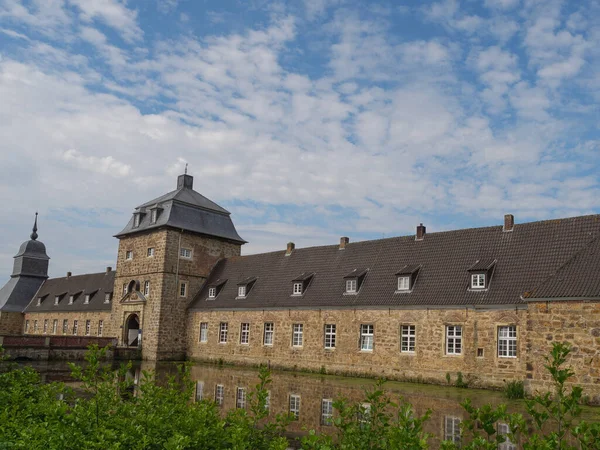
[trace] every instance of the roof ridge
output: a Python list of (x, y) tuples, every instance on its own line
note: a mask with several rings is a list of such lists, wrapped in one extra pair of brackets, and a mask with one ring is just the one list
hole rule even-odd
[(61, 277), (49, 278), (45, 281), (59, 280), (63, 280), (76, 278), (80, 278), (85, 276), (100, 275), (104, 275), (117, 272), (114, 269), (109, 272), (106, 271), (94, 273), (87, 273), (75, 275)]

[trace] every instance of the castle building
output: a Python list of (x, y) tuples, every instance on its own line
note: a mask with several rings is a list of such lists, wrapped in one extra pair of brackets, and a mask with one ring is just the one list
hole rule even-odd
[(276, 367), (442, 383), (459, 375), (472, 386), (501, 387), (506, 380), (525, 379), (530, 387), (545, 386), (543, 359), (554, 341), (570, 341), (575, 347), (571, 358), (577, 381), (600, 399), (600, 215), (516, 224), (511, 214), (498, 226), (429, 233), (421, 223), (413, 235), (353, 243), (343, 236), (338, 245), (296, 249), (292, 242), (282, 251), (241, 256), (242, 239), (236, 231), (229, 212), (193, 190), (193, 178), (186, 174), (178, 177), (176, 190), (136, 207), (128, 224), (117, 235), (119, 246), (115, 271), (47, 279), (48, 257), (34, 229), (31, 240), (24, 243), (15, 258), (15, 269), (9, 282), (0, 292), (0, 335), (15, 333), (108, 336), (116, 338), (120, 347), (139, 348), (144, 359), (157, 360), (171, 359), (218, 360), (239, 364), (269, 364)]

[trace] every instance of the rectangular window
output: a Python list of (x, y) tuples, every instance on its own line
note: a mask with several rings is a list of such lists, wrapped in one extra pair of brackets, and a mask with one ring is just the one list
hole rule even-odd
[(41, 297), (37, 299), (37, 304), (35, 305), (39, 306), (41, 305), (42, 299)]
[(88, 294), (86, 294), (84, 300), (84, 304), (89, 304), (90, 299), (90, 295)]
[(204, 383), (203, 381), (197, 381), (196, 383), (196, 387), (195, 398), (196, 402), (201, 401), (203, 397), (203, 393)]
[(208, 340), (208, 323), (206, 322), (202, 322), (200, 325), (200, 334), (199, 338), (200, 342), (207, 342)]
[(78, 320), (74, 320), (73, 323), (73, 329), (72, 331), (73, 335), (77, 335), (78, 331)]
[(132, 260), (133, 258), (133, 251), (129, 250), (127, 251), (126, 252), (126, 260)]
[(103, 320), (99, 320), (98, 325), (98, 335), (100, 338), (103, 334)]
[(325, 349), (334, 349), (336, 345), (336, 325), (334, 324), (326, 324), (325, 327), (324, 335), (325, 341), (324, 343)]
[(244, 409), (246, 406), (246, 392), (245, 388), (238, 387), (236, 391), (236, 408), (240, 409)]
[(416, 335), (416, 325), (401, 325), (401, 352), (410, 353), (415, 353)]
[(228, 323), (222, 322), (220, 323), (219, 342), (220, 343), (227, 343), (228, 325)]
[(263, 344), (267, 346), (272, 346), (274, 341), (274, 323), (270, 322), (268, 322), (264, 324), (264, 335)]
[(187, 284), (186, 282), (182, 282), (180, 285), (180, 297), (186, 297), (187, 295)]
[(189, 259), (192, 258), (192, 249), (182, 248), (180, 250), (180, 256), (183, 258)]
[(241, 324), (240, 333), (240, 344), (247, 345), (249, 344), (250, 323), (243, 323)]
[(299, 282), (293, 284), (293, 294), (296, 295), (301, 295), (302, 293), (302, 291), (303, 283)]
[(295, 394), (291, 394), (289, 398), (289, 411), (293, 416), (294, 420), (299, 420), (300, 408), (300, 396)]
[(301, 347), (303, 344), (303, 324), (293, 324), (293, 332), (292, 345), (295, 347)]
[(152, 224), (156, 223), (157, 219), (157, 215), (158, 211), (157, 209), (152, 209), (151, 212), (151, 222)]
[(485, 288), (485, 274), (472, 274), (471, 277), (471, 288), (476, 289), (480, 289)]
[(516, 326), (499, 326), (498, 329), (498, 357), (517, 357), (517, 331)]
[(37, 333), (38, 325), (38, 321), (36, 320), (34, 320), (34, 327), (33, 332), (36, 333)]
[(462, 326), (454, 325), (456, 326), (446, 326), (446, 354), (451, 355), (460, 355), (462, 352)]
[(63, 335), (66, 335), (68, 331), (68, 319), (64, 319), (63, 322), (62, 327), (62, 331)]
[(147, 296), (149, 295), (150, 291), (150, 281), (146, 280), (144, 283), (144, 295)]
[(25, 327), (24, 332), (26, 335), (29, 331), (29, 320), (26, 320), (25, 323)]
[(333, 425), (333, 399), (322, 399), (321, 412), (321, 425), (325, 426), (329, 426)]
[(147, 248), (147, 257), (153, 257), (155, 253), (155, 250), (152, 246), (151, 248)]
[(58, 319), (54, 319), (53, 321), (52, 334), (56, 334), (58, 329)]
[(456, 417), (450, 416), (444, 416), (444, 440), (453, 442), (456, 444), (460, 444), (461, 440), (461, 432), (460, 427), (461, 419)]
[(217, 384), (215, 388), (215, 403), (219, 406), (223, 406), (224, 400), (224, 386), (219, 384)]
[(111, 295), (112, 296), (110, 292), (106, 293), (105, 292), (105, 296), (104, 303), (106, 304), (110, 303), (111, 299)]
[(406, 276), (400, 276), (402, 277), (398, 277), (398, 290), (401, 291), (409, 290), (410, 288), (410, 277)]
[(211, 298), (215, 298), (216, 296), (216, 288), (214, 287), (210, 287), (208, 293), (208, 297)]
[(48, 319), (46, 319), (44, 320), (43, 329), (43, 333), (46, 334), (47, 334), (48, 324)]
[(135, 214), (134, 217), (134, 226), (135, 228), (139, 227), (140, 223), (140, 214)]
[(74, 296), (72, 295), (69, 296), (69, 300), (68, 304), (71, 305), (73, 304), (74, 300)]
[(239, 286), (238, 289), (238, 297), (245, 297), (246, 293), (246, 287), (245, 285), (243, 286)]
[(85, 331), (85, 335), (88, 336), (91, 334), (91, 322), (90, 320), (86, 320)]
[(55, 296), (54, 303), (54, 304), (56, 307), (59, 303), (60, 298), (59, 296)]
[(361, 333), (360, 338), (360, 351), (373, 351), (374, 337), (374, 325), (368, 324), (362, 324), (360, 329)]
[(357, 289), (357, 280), (355, 279), (349, 279), (351, 280), (346, 280), (346, 292), (351, 293), (355, 293)]

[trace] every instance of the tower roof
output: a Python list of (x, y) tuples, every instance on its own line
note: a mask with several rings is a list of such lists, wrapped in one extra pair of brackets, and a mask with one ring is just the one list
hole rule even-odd
[(152, 200), (144, 203), (135, 208), (133, 215), (126, 227), (114, 236), (119, 238), (131, 234), (163, 227), (169, 227), (216, 237), (241, 244), (246, 242), (238, 234), (230, 217), (230, 212), (193, 190), (193, 177), (186, 173), (179, 176), (177, 182), (177, 189)]

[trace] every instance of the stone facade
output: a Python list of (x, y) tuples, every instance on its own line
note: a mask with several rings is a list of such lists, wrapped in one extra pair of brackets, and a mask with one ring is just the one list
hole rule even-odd
[[(219, 259), (239, 255), (240, 245), (196, 234), (168, 229), (154, 230), (120, 238), (111, 319), (111, 334), (119, 338), (119, 344), (125, 344), (127, 325), (127, 319), (133, 314), (138, 316), (142, 334), (142, 354), (144, 359), (184, 359), (186, 350), (185, 329), (187, 306), (201, 287), (213, 266)], [(126, 295), (124, 291), (132, 280), (138, 282), (140, 295)], [(191, 257), (179, 257), (181, 249), (191, 250)], [(143, 291), (147, 280), (149, 284), (149, 293), (146, 297)], [(185, 283), (185, 295), (182, 296), (182, 283)], [(132, 258), (127, 260), (127, 252), (132, 252)], [(153, 249), (152, 256), (149, 256), (149, 249)]]
[(19, 312), (4, 312), (0, 311), (0, 331), (4, 334), (21, 334), (23, 329), (24, 319), (23, 314)]
[[(370, 376), (435, 383), (446, 383), (447, 372), (454, 381), (459, 371), (471, 386), (500, 388), (505, 380), (524, 379), (527, 335), (527, 310), (479, 310), (467, 309), (361, 310), (339, 309), (333, 310), (226, 311), (195, 312), (190, 314), (188, 321), (188, 356), (197, 360), (218, 360), (238, 364), (269, 364), (273, 367), (319, 371), (323, 366), (328, 373)], [(498, 327), (513, 325), (517, 331), (517, 357), (498, 357)], [(446, 328), (457, 325), (462, 327), (462, 350), (460, 355), (446, 355)], [(401, 325), (414, 325), (416, 333), (415, 352), (401, 352)], [(373, 351), (360, 351), (360, 331), (362, 323), (374, 325)], [(326, 324), (336, 324), (336, 344), (333, 350), (324, 349), (324, 329)], [(292, 324), (303, 324), (303, 345), (297, 348), (292, 345)], [(274, 342), (272, 346), (263, 346), (264, 322), (274, 323)], [(241, 323), (250, 323), (249, 345), (240, 344)], [(227, 344), (219, 343), (219, 323), (228, 323)], [(208, 323), (208, 342), (199, 342), (200, 322)]]
[[(54, 312), (26, 313), (24, 316), (24, 321), (21, 330), (22, 333), (32, 335), (70, 335), (83, 336), (87, 335), (92, 336), (99, 336), (99, 322), (103, 321), (102, 337), (111, 337), (110, 331), (110, 312), (106, 311), (80, 311), (76, 312)], [(90, 323), (90, 332), (86, 335), (86, 324), (89, 319)], [(67, 325), (66, 333), (63, 333), (63, 324), (66, 319)], [(57, 321), (56, 333), (53, 332), (54, 320)], [(74, 321), (77, 320), (77, 329), (74, 334)], [(44, 332), (44, 324), (47, 320), (46, 332)], [(26, 326), (29, 329), (25, 330)]]

